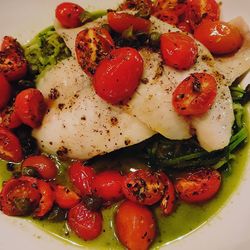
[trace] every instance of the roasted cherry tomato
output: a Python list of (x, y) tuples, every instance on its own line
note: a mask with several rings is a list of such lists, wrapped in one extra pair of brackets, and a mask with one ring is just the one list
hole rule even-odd
[(191, 203), (195, 203), (204, 202), (210, 199), (215, 196), (215, 195), (219, 190), (221, 182), (221, 175), (217, 170), (213, 170), (208, 168), (201, 168), (203, 169), (198, 169), (181, 174), (177, 179), (175, 183), (175, 188), (178, 195), (180, 199), (186, 202)]
[(115, 216), (115, 231), (117, 236), (119, 240), (127, 249), (136, 250), (147, 250), (154, 239), (156, 235), (156, 225), (155, 220), (151, 211), (147, 207), (134, 203), (130, 201), (123, 201), (119, 206)]
[(59, 4), (56, 9), (55, 11), (55, 15), (58, 20), (63, 27), (68, 28), (75, 28), (81, 26), (81, 19), (80, 17), (83, 12), (84, 14), (84, 9), (80, 6), (74, 3), (66, 2), (62, 2), (64, 3)]
[(39, 203), (41, 197), (40, 193), (29, 181), (18, 179), (12, 179), (6, 182), (5, 182), (0, 196), (1, 210), (2, 210), (4, 214), (11, 216), (25, 216), (31, 214), (37, 207)]
[(193, 29), (194, 29), (200, 24), (203, 19), (215, 20), (219, 20), (220, 14), (220, 9), (218, 3), (214, 0), (187, 0), (187, 10), (185, 14), (186, 21), (190, 24)]
[(198, 47), (194, 39), (187, 35), (183, 33), (177, 32), (168, 32), (170, 33), (165, 33), (161, 35), (160, 42), (161, 52), (166, 65), (173, 67), (179, 70), (183, 70), (191, 68), (194, 64), (196, 60), (198, 53)]
[(210, 51), (212, 53), (217, 55), (221, 55), (231, 53), (236, 51), (241, 47), (243, 42), (243, 38), (241, 34), (237, 28), (233, 26), (228, 23), (219, 21), (204, 20), (197, 28), (194, 33), (194, 37), (206, 46)]
[(17, 114), (15, 109), (14, 106), (8, 106), (1, 112), (0, 119), (0, 126), (3, 127), (10, 129), (13, 129), (19, 127), (22, 123), (18, 115)]
[(101, 234), (102, 230), (102, 222), (103, 220), (102, 215), (100, 212), (96, 212), (88, 210), (83, 203), (79, 203), (79, 204), (72, 208), (70, 210), (68, 214), (68, 224), (69, 226), (78, 236), (84, 240), (92, 240), (99, 236)]
[(122, 47), (124, 48), (115, 49), (110, 53), (110, 57), (102, 61), (99, 65), (94, 76), (93, 82), (96, 93), (103, 99), (108, 102), (113, 104), (117, 104), (128, 99), (128, 98), (132, 96), (138, 85), (143, 72), (143, 60), (141, 56), (138, 51), (132, 48), (126, 47)]
[(150, 27), (151, 22), (149, 20), (126, 13), (123, 13), (109, 12), (107, 16), (108, 18), (108, 23), (111, 28), (115, 31), (119, 33), (121, 33), (126, 30), (132, 26), (134, 31), (141, 32), (148, 32)]
[(205, 73), (195, 73), (183, 80), (176, 88), (173, 93), (172, 103), (177, 113), (184, 115), (201, 115), (207, 112), (214, 102), (216, 96), (217, 90), (217, 84), (215, 79), (212, 75)]
[(7, 104), (10, 98), (11, 92), (11, 88), (9, 83), (6, 79), (4, 75), (1, 72), (0, 75), (0, 110), (6, 107)]
[(40, 155), (36, 156), (31, 156), (25, 159), (22, 164), (22, 169), (25, 168), (34, 168), (38, 173), (40, 177), (46, 180), (50, 180), (55, 178), (57, 174), (57, 169), (56, 165), (53, 160), (48, 157), (44, 155)]
[(109, 33), (106, 29), (102, 28), (89, 28), (83, 30), (77, 34), (75, 46), (76, 53), (78, 62), (86, 74), (92, 76), (95, 72), (96, 68), (100, 61), (104, 59), (114, 47), (114, 43)]
[(17, 96), (15, 102), (15, 109), (19, 117), (23, 123), (33, 128), (39, 127), (46, 112), (46, 104), (44, 98), (42, 94), (39, 90), (33, 88), (29, 88), (20, 92)]
[(115, 201), (119, 200), (123, 197), (122, 186), (123, 177), (120, 173), (119, 171), (111, 170), (101, 172), (94, 177), (92, 187), (94, 194), (95, 194), (100, 197), (105, 201)]
[(61, 209), (69, 209), (77, 205), (80, 201), (81, 200), (79, 196), (73, 191), (72, 191), (65, 186), (59, 185), (57, 185), (54, 187), (55, 201)]
[(154, 204), (159, 201), (162, 197), (164, 193), (165, 187), (158, 174), (155, 173), (148, 170), (145, 170), (141, 169), (130, 173), (125, 176), (124, 179), (122, 187), (123, 192), (126, 198), (134, 202), (144, 205), (150, 205)]
[(1, 47), (2, 47), (0, 53), (0, 73), (4, 74), (7, 80), (12, 81), (18, 80), (25, 76), (27, 72), (27, 62), (24, 56), (23, 51), (20, 44), (15, 39), (11, 37), (5, 36)]
[(163, 215), (169, 215), (174, 211), (175, 197), (175, 190), (174, 186), (172, 182), (166, 174), (162, 172), (158, 172), (159, 176), (165, 187), (164, 195), (162, 200), (161, 201), (160, 207)]
[(41, 200), (40, 200), (38, 208), (35, 211), (34, 216), (38, 218), (41, 218), (45, 216), (52, 208), (54, 203), (54, 198), (55, 200), (54, 194), (50, 186), (50, 184), (42, 180), (37, 180), (37, 187), (41, 195)]
[(19, 139), (9, 130), (5, 128), (1, 127), (0, 128), (0, 158), (6, 160), (6, 161), (19, 162), (23, 159), (23, 157), (21, 145)]
[(92, 194), (92, 184), (94, 176), (95, 176), (95, 172), (93, 167), (83, 165), (82, 163), (77, 161), (78, 162), (75, 162), (70, 165), (68, 170), (69, 178), (76, 190), (80, 192), (81, 195), (87, 195)]

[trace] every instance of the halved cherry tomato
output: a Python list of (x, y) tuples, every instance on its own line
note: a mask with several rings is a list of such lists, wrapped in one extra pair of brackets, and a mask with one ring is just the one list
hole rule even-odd
[(8, 106), (1, 112), (0, 119), (0, 126), (3, 127), (10, 129), (13, 129), (19, 127), (22, 123), (18, 115), (17, 114), (15, 109), (14, 106)]
[(93, 83), (96, 93), (103, 99), (108, 102), (112, 104), (117, 104), (120, 102), (125, 101), (132, 96), (136, 89), (138, 85), (143, 72), (143, 60), (141, 56), (138, 51), (132, 48), (128, 47), (122, 47), (124, 48), (115, 49), (110, 53), (110, 57), (103, 60), (99, 65), (94, 76)]
[(50, 186), (50, 184), (42, 180), (37, 180), (37, 187), (41, 195), (42, 196), (37, 209), (35, 210), (34, 215), (35, 217), (40, 218), (44, 217), (52, 208), (54, 203), (54, 198), (55, 200), (54, 194)]
[(134, 202), (144, 205), (151, 205), (157, 203), (162, 197), (164, 193), (165, 187), (160, 178), (158, 174), (155, 173), (148, 170), (145, 170), (141, 169), (134, 172), (131, 172), (125, 176), (124, 175), (124, 179), (122, 187), (123, 192), (126, 198)]
[(237, 28), (233, 26), (228, 23), (219, 21), (204, 20), (197, 28), (194, 33), (194, 37), (202, 43), (209, 49), (211, 53), (218, 55), (221, 55), (235, 52), (236, 51), (241, 47), (243, 42), (243, 38), (241, 34)]
[(115, 231), (117, 236), (119, 240), (127, 249), (136, 250), (147, 250), (153, 241), (156, 235), (156, 225), (154, 217), (151, 211), (147, 207), (134, 203), (130, 201), (123, 201), (119, 206), (115, 216)]
[(39, 127), (46, 112), (46, 104), (44, 98), (42, 94), (39, 90), (33, 88), (29, 88), (20, 92), (17, 96), (14, 104), (16, 112), (23, 123), (33, 128)]
[(0, 158), (6, 160), (6, 161), (19, 162), (23, 159), (23, 155), (21, 145), (19, 139), (9, 130), (5, 128), (1, 127), (0, 128)]
[(54, 161), (48, 157), (44, 155), (39, 155), (35, 156), (31, 156), (25, 159), (22, 164), (22, 169), (26, 167), (31, 167), (35, 169), (38, 173), (40, 177), (46, 180), (50, 180), (55, 178), (57, 174), (57, 170), (58, 172), (56, 165)]
[(65, 209), (70, 209), (75, 206), (79, 203), (81, 199), (80, 198), (74, 191), (72, 191), (65, 186), (59, 185), (57, 185), (55, 186), (54, 187), (55, 201), (58, 205), (60, 208)]
[(11, 88), (9, 83), (6, 79), (4, 75), (1, 72), (0, 75), (0, 110), (6, 107), (7, 104), (10, 98), (11, 92)]
[(164, 183), (165, 189), (164, 193), (163, 198), (161, 201), (160, 207), (163, 215), (169, 215), (174, 211), (175, 195), (175, 191), (174, 186), (172, 182), (166, 174), (162, 172), (158, 172), (159, 176), (162, 182)]
[(215, 79), (212, 75), (205, 73), (195, 73), (183, 80), (176, 88), (173, 93), (172, 103), (177, 113), (183, 115), (201, 115), (207, 112), (214, 102), (216, 96), (217, 90), (217, 84)]
[(1, 210), (2, 210), (4, 214), (11, 216), (25, 216), (31, 214), (37, 207), (39, 203), (41, 197), (40, 193), (29, 181), (18, 179), (10, 179), (9, 181), (5, 182), (0, 196)]
[(74, 3), (68, 2), (64, 2), (60, 4), (59, 4), (56, 9), (55, 11), (55, 15), (58, 20), (63, 27), (68, 28), (75, 28), (81, 26), (81, 19), (80, 17), (84, 10), (82, 7)]
[(70, 210), (68, 214), (68, 224), (69, 226), (78, 236), (84, 240), (92, 240), (99, 236), (101, 234), (102, 230), (102, 222), (103, 220), (101, 212), (97, 212), (91, 211), (86, 208), (83, 203), (79, 203), (79, 204), (72, 208)]
[(4, 74), (7, 80), (12, 81), (18, 80), (25, 76), (27, 72), (27, 62), (24, 56), (23, 51), (20, 44), (15, 39), (11, 37), (5, 36), (1, 47), (2, 47), (0, 53), (0, 73)]
[(113, 30), (119, 33), (121, 33), (126, 30), (132, 26), (134, 31), (143, 32), (148, 32), (150, 27), (151, 23), (149, 20), (126, 13), (122, 13), (110, 12), (107, 14), (108, 22), (108, 23)]
[(76, 53), (78, 62), (86, 74), (92, 76), (95, 72), (96, 68), (100, 61), (104, 59), (114, 47), (114, 43), (109, 33), (106, 29), (102, 28), (89, 28), (83, 30), (77, 34), (75, 46)]
[(87, 195), (92, 194), (92, 185), (93, 179), (95, 175), (95, 172), (93, 167), (83, 165), (81, 162), (77, 161), (78, 162), (75, 162), (70, 165), (68, 170), (69, 178), (76, 190), (80, 192), (81, 195)]
[(180, 175), (177, 179), (175, 184), (175, 188), (178, 194), (180, 199), (186, 202), (191, 203), (195, 203), (204, 202), (210, 199), (215, 196), (215, 195), (219, 190), (221, 182), (221, 177), (220, 173), (216, 170), (201, 168), (203, 169), (197, 169)]
[(100, 173), (95, 176), (93, 180), (92, 187), (94, 193), (105, 201), (116, 201), (120, 200), (123, 196), (122, 187), (123, 176), (121, 175), (119, 171), (113, 170), (108, 170)]
[(170, 33), (165, 33), (161, 35), (160, 42), (161, 52), (166, 65), (173, 67), (179, 70), (183, 70), (191, 68), (195, 63), (198, 53), (198, 47), (194, 39), (187, 35), (183, 33), (177, 32), (168, 32)]
[(200, 24), (203, 19), (215, 20), (219, 20), (220, 14), (220, 9), (218, 3), (214, 0), (187, 0), (187, 6), (186, 19), (194, 30), (199, 24)]

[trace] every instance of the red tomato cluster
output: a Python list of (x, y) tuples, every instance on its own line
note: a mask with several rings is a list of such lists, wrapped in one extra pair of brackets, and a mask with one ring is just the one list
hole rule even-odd
[(10, 161), (17, 162), (21, 161), (23, 157), (22, 150), (19, 140), (15, 134), (11, 130), (16, 128), (23, 124), (27, 125), (33, 128), (40, 126), (46, 111), (46, 104), (43, 96), (41, 92), (34, 88), (25, 89), (15, 96), (13, 89), (17, 81), (23, 78), (27, 72), (27, 63), (24, 57), (23, 51), (20, 44), (12, 37), (5, 36), (2, 43), (0, 54), (0, 158)]

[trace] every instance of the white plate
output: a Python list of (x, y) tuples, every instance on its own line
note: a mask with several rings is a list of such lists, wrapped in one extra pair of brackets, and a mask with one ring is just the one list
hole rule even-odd
[[(250, 250), (250, 201), (249, 197), (250, 183), (250, 167), (248, 167), (241, 182), (240, 187), (226, 206), (221, 212), (205, 225), (188, 236), (174, 242), (162, 249), (173, 250), (181, 249), (190, 250), (246, 250)], [(53, 23), (54, 10), (58, 3), (63, 1), (53, 0), (1, 0), (0, 17), (0, 36), (9, 35), (18, 37), (19, 41), (23, 43), (32, 38), (38, 31)], [(74, 250), (79, 248), (64, 243), (54, 238), (40, 230), (35, 226), (20, 219), (7, 217), (0, 214), (0, 250), (14, 249), (23, 250), (59, 250), (63, 249)], [(237, 16), (243, 16), (250, 25), (250, 15), (249, 17), (250, 2), (245, 0), (224, 0), (222, 7), (224, 20), (229, 20)], [(77, 1), (73, 1), (85, 6), (99, 9), (110, 8), (116, 5), (117, 0), (101, 0), (97, 1), (91, 0)]]

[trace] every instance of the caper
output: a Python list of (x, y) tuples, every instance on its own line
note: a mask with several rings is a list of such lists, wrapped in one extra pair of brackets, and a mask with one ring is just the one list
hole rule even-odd
[(55, 205), (50, 212), (47, 219), (53, 222), (60, 222), (66, 220), (67, 214), (66, 210), (62, 209), (58, 206)]
[(37, 170), (33, 167), (26, 166), (28, 167), (23, 167), (22, 170), (22, 175), (26, 176), (35, 177), (40, 177), (40, 176)]
[(155, 48), (159, 47), (160, 43), (160, 38), (161, 34), (157, 32), (153, 32), (151, 33), (150, 33), (149, 37), (150, 47), (151, 45), (154, 49)]
[(84, 197), (83, 197), (82, 201), (86, 207), (88, 209), (92, 211), (96, 211), (100, 210), (101, 207), (103, 203), (103, 200), (99, 197), (92, 195), (88, 195)]

